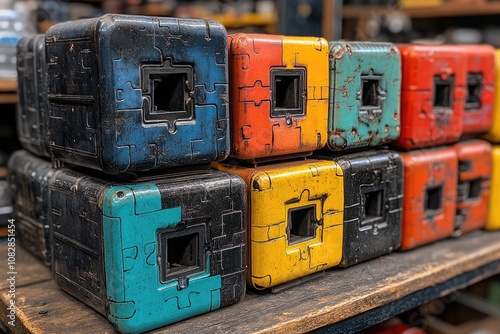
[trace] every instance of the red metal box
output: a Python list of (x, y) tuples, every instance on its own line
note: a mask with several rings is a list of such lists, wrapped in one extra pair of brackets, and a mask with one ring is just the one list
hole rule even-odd
[(457, 196), (457, 182), (458, 162), (456, 153), (453, 147), (442, 147), (433, 149), (417, 150), (401, 154), (404, 168), (404, 193), (401, 250), (407, 250), (448, 237), (453, 233)]
[(481, 228), (486, 224), (488, 213), (488, 205), (490, 189), (490, 182), (492, 162), (492, 147), (490, 143), (482, 140), (470, 140), (453, 145), (458, 157), (457, 207), (455, 221), (455, 230), (454, 235), (457, 236), (470, 231)]
[(456, 142), (462, 136), (466, 79), (466, 73), (463, 49), (459, 46), (445, 45), (398, 45), (402, 60), (401, 115), (401, 125), (400, 138), (395, 142), (397, 146), (406, 149), (412, 149), (436, 146), (440, 144)]
[(466, 54), (466, 93), (464, 109), (463, 128), (463, 135), (467, 135), (486, 132), (491, 128), (492, 124), (493, 110), (495, 90), (495, 51), (493, 47), (489, 45), (464, 45), (461, 46)]

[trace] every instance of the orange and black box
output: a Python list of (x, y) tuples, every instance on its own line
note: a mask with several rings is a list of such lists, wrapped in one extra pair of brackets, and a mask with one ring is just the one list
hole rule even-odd
[(443, 144), (457, 142), (462, 135), (466, 86), (465, 54), (461, 46), (443, 45), (398, 45), (402, 61), (401, 110), (401, 122), (400, 137), (395, 143), (398, 147), (409, 150), (419, 148), (431, 147)]
[(457, 208), (456, 211), (454, 236), (457, 236), (470, 231), (484, 227), (486, 223), (488, 214), (488, 205), (490, 190), (490, 182), (492, 166), (492, 145), (484, 140), (472, 140), (464, 141), (454, 145), (458, 160)]
[(404, 190), (401, 250), (407, 250), (451, 236), (454, 230), (454, 226), (457, 197), (457, 185), (458, 163), (457, 155), (453, 147), (440, 147), (432, 149), (418, 150), (402, 153), (404, 172)]
[(495, 49), (489, 45), (463, 45), (462, 48), (465, 53), (466, 67), (466, 93), (464, 109), (463, 128), (463, 135), (467, 136), (479, 133), (487, 132), (491, 128), (492, 124), (495, 95)]
[(231, 156), (238, 159), (252, 161), (264, 158), (295, 154), (307, 155), (311, 151), (322, 148), (326, 143), (327, 122), (328, 116), (329, 73), (328, 45), (325, 39), (314, 37), (297, 37), (239, 33), (228, 37), (230, 92)]

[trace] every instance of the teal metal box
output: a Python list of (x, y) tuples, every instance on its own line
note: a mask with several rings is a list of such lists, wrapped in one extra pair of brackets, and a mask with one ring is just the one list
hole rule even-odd
[(398, 49), (390, 43), (352, 42), (329, 42), (330, 70), (330, 85), (328, 131), (328, 147), (332, 150), (336, 151), (380, 145), (388, 143), (398, 138), (400, 130), (400, 95), (401, 73), (401, 58)]
[(245, 294), (246, 204), (246, 186), (239, 177), (225, 172), (210, 170), (202, 170), (144, 178), (130, 182), (115, 183), (66, 169), (59, 169), (50, 182), (50, 214), (53, 270), (57, 284), (64, 290), (104, 315), (121, 333), (140, 333), (157, 328), (237, 302)]

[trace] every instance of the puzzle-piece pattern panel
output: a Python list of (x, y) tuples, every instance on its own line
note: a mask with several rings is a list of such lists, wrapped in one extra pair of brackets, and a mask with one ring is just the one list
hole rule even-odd
[[(500, 143), (500, 89), (496, 88), (494, 95), (494, 99), (492, 121), (491, 128), (485, 136), (485, 138), (494, 143)], [(500, 48), (495, 51), (495, 74), (494, 72), (495, 80), (495, 86), (500, 88)]]
[[(410, 149), (430, 147), (442, 144), (456, 142), (462, 136), (466, 80), (465, 75), (465, 61), (463, 61), (463, 53), (460, 47), (447, 45), (397, 45), (401, 55), (402, 65), (400, 136), (394, 143), (401, 148)], [(438, 87), (436, 94), (434, 86)]]
[(378, 150), (376, 151), (366, 151), (338, 156), (316, 155), (315, 158), (333, 160), (342, 168), (344, 177), (344, 230), (343, 253), (342, 261), (340, 265), (345, 267), (389, 253), (399, 248), (401, 241), (402, 207), (403, 203), (403, 168), (401, 156), (396, 151)]
[(102, 261), (104, 250), (101, 241), (103, 237), (102, 230), (102, 210), (99, 206), (99, 197), (102, 190), (110, 186), (111, 182), (95, 178), (66, 169), (60, 169), (55, 172), (50, 184), (49, 194), (50, 198), (49, 218), (51, 239), (53, 248), (52, 255), (52, 265), (54, 277), (58, 285), (64, 290), (102, 314), (106, 314), (106, 296), (104, 267)]
[(206, 163), (224, 159), (229, 153), (228, 89), (226, 31), (222, 25), (211, 21), (114, 15), (106, 15), (100, 18), (60, 24), (53, 27), (47, 32), (47, 47), (49, 90), (49, 98), (51, 106), (51, 148), (56, 158), (68, 162), (113, 173), (131, 172), (180, 165)]
[(490, 192), (488, 215), (487, 222), (484, 228), (487, 230), (500, 230), (500, 208), (498, 204), (500, 201), (500, 146), (494, 145), (492, 149), (492, 170), (490, 182), (491, 187)]
[[(491, 70), (495, 68), (495, 51), (493, 47), (489, 45), (462, 45), (463, 52), (465, 53), (466, 69), (466, 98), (464, 110), (463, 127), (463, 135), (467, 135), (487, 132), (492, 127), (492, 122), (495, 94), (495, 72)], [(479, 76), (480, 83), (471, 81), (470, 77)]]
[(328, 131), (328, 147), (334, 151), (380, 145), (391, 142), (399, 137), (400, 129), (400, 97), (401, 75), (401, 58), (398, 50), (395, 45), (388, 43), (356, 42), (329, 42), (330, 64), (330, 89)]
[[(291, 37), (240, 33), (229, 37), (231, 92), (231, 155), (236, 158), (247, 160), (311, 151), (323, 147), (326, 143), (326, 131), (328, 88), (328, 51), (326, 40), (307, 37)], [(283, 102), (284, 94), (277, 82), (284, 82), (287, 78), (295, 78), (294, 89), (288, 93), (295, 94), (292, 102)]]
[[(188, 174), (178, 174), (156, 179), (135, 180), (133, 184), (118, 185), (63, 169), (57, 174), (52, 187), (52, 196), (61, 206), (52, 212), (59, 212), (59, 220), (73, 226), (73, 231), (59, 227), (54, 236), (61, 248), (55, 264), (59, 286), (105, 315), (122, 332), (140, 332), (149, 330), (234, 303), (243, 297), (245, 290), (245, 256), (246, 234), (245, 218), (246, 210), (245, 184), (241, 179), (231, 174), (217, 171), (205, 171)], [(199, 268), (190, 274), (182, 270), (164, 280), (162, 268), (175, 272), (176, 262), (169, 257), (176, 256), (174, 248), (183, 236), (192, 235), (194, 230), (201, 247), (197, 247), (201, 260), (196, 262)], [(172, 235), (179, 238), (167, 239), (167, 245), (161, 243), (165, 236)], [(96, 217), (82, 217), (87, 212), (94, 212)], [(89, 228), (92, 222), (97, 230)], [(80, 203), (79, 207), (74, 207), (76, 202)]]
[(256, 289), (264, 289), (338, 265), (342, 256), (343, 220), (343, 174), (339, 166), (333, 161), (312, 160), (298, 161), (259, 166), (254, 168), (237, 166), (228, 164), (214, 163), (213, 167), (231, 172), (243, 178), (247, 184), (248, 190), (249, 220), (249, 243), (248, 247), (249, 257), (247, 273), (247, 282)]
[(50, 265), (51, 261), (51, 246), (49, 236), (48, 216), (49, 204), (49, 182), (55, 172), (50, 162), (37, 157), (26, 151), (22, 150), (13, 153), (10, 158), (8, 163), (9, 183), (13, 201), (14, 217), (16, 221), (16, 236), (23, 247), (42, 260), (46, 265)]
[(458, 159), (453, 147), (445, 147), (425, 150), (417, 150), (401, 154), (404, 170), (404, 191), (401, 250), (406, 250), (436, 241), (450, 236), (454, 229), (454, 219), (456, 210), (458, 166)]
[(492, 160), (492, 147), (490, 143), (482, 140), (471, 140), (458, 143), (453, 146), (457, 155), (459, 168), (458, 173), (457, 196), (457, 209), (455, 219), (455, 228), (454, 235), (457, 236), (470, 231), (484, 227), (487, 221), (490, 186), (490, 180)]
[(21, 39), (17, 46), (17, 60), (18, 102), (16, 113), (16, 120), (18, 138), (22, 146), (27, 150), (37, 155), (48, 157), (50, 156), (49, 145), (48, 124), (49, 116), (47, 94), (46, 68), (45, 53), (45, 35), (40, 34)]

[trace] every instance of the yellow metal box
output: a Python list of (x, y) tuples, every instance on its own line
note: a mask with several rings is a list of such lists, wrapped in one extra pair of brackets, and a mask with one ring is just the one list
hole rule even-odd
[(338, 265), (342, 256), (344, 195), (343, 171), (336, 162), (310, 159), (258, 166), (246, 167), (228, 163), (213, 163), (214, 168), (234, 173), (244, 179), (248, 187), (248, 250), (247, 283), (257, 289), (265, 289)]

